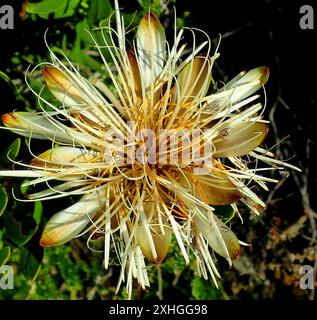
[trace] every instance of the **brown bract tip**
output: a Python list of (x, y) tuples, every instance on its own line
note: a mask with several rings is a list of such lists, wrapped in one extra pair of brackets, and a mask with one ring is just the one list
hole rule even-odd
[(143, 19), (150, 20), (148, 19), (153, 19), (159, 21), (158, 17), (152, 12), (150, 11), (144, 15)]
[(268, 81), (270, 73), (269, 68), (265, 66), (263, 66), (262, 69), (262, 75), (261, 80), (264, 85), (267, 81)]

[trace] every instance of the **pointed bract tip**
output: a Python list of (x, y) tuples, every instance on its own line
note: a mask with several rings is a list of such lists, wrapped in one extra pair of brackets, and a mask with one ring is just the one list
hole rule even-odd
[(46, 66), (42, 68), (42, 75), (45, 81), (52, 80), (53, 77), (54, 79), (54, 74), (56, 77), (56, 74), (60, 72), (57, 68), (50, 66)]
[(139, 25), (139, 29), (145, 28), (147, 29), (152, 26), (154, 28), (156, 28), (152, 31), (157, 30), (163, 30), (163, 27), (158, 17), (152, 12), (147, 12), (142, 18)]
[(261, 80), (263, 83), (264, 84), (268, 81), (270, 73), (269, 68), (265, 66), (263, 66), (261, 67), (262, 71), (262, 76)]
[(47, 229), (47, 224), (41, 236), (39, 243), (42, 247), (52, 247), (61, 245), (67, 243), (70, 239), (66, 237), (57, 230), (51, 229)]
[(51, 66), (46, 66), (42, 68), (42, 74), (44, 78), (45, 81), (49, 80), (53, 78), (55, 78), (53, 77), (57, 75), (61, 72), (56, 68)]
[(46, 66), (42, 68), (42, 73), (44, 80), (50, 89), (70, 90), (71, 84), (68, 78), (64, 72), (55, 67), (51, 66)]
[(44, 235), (46, 234), (42, 234), (42, 236), (39, 243), (42, 247), (51, 247), (59, 245), (60, 244), (53, 243), (55, 242), (51, 240), (53, 239), (49, 239), (49, 238)]
[(159, 21), (158, 16), (157, 18), (156, 14), (151, 11), (148, 12), (144, 15), (142, 19), (149, 20), (153, 20), (151, 19)]
[(14, 113), (5, 113), (7, 114), (3, 114), (1, 117), (1, 120), (4, 125), (6, 126), (10, 126), (13, 122), (13, 121), (15, 118), (13, 114)]

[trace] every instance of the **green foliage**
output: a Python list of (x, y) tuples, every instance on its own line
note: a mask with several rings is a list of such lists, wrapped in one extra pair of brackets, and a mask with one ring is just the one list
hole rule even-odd
[(5, 72), (0, 71), (0, 80), (6, 83), (14, 93), (14, 97), (17, 98), (17, 97), (21, 98), (21, 97), (18, 91), (15, 86), (12, 82), (9, 76), (4, 73)]
[(4, 265), (9, 258), (10, 256), (11, 250), (9, 246), (5, 247), (1, 249), (0, 250), (0, 267)]
[(149, 11), (150, 10), (158, 15), (160, 15), (160, 14), (162, 10), (162, 2), (159, 0), (140, 0), (140, 4), (143, 9), (144, 13)]
[(225, 223), (227, 223), (234, 217), (236, 212), (235, 211), (231, 205), (225, 205), (223, 206), (213, 206), (214, 210), (215, 209), (214, 213)]
[[(67, 52), (68, 58), (75, 63), (77, 63), (84, 68), (88, 68), (92, 70), (102, 72), (102, 64), (90, 55), (85, 53), (91, 49), (92, 38), (88, 34), (87, 30), (91, 30), (88, 24), (87, 19), (84, 19), (75, 26), (76, 38), (74, 43), (72, 49)], [(67, 50), (66, 45), (63, 50)], [(67, 43), (67, 41), (64, 42)]]
[(87, 18), (88, 25), (91, 27), (99, 25), (101, 21), (107, 20), (113, 12), (113, 9), (111, 5), (109, 0), (92, 0), (88, 11)]
[(36, 229), (31, 228), (27, 231), (22, 230), (22, 228), (25, 229), (25, 225), (22, 226), (22, 223), (14, 218), (9, 214), (6, 214), (3, 218), (4, 225), (5, 229), (5, 235), (10, 242), (17, 246), (22, 246), (26, 244), (35, 234), (36, 233)]
[(3, 214), (8, 202), (8, 197), (4, 188), (0, 185), (0, 217)]
[(43, 207), (41, 202), (35, 202), (34, 206), (33, 217), (36, 224), (39, 225), (41, 223), (43, 215)]
[[(7, 263), (13, 265), (16, 270), (15, 275), (15, 290), (8, 292), (0, 291), (0, 295), (11, 294), (5, 298), (16, 299), (112, 299), (119, 300), (128, 298), (124, 287), (115, 295), (117, 276), (120, 270), (119, 266), (112, 265), (108, 271), (103, 268), (102, 253), (96, 254), (88, 251), (84, 243), (74, 239), (72, 243), (61, 246), (45, 249), (44, 259), (39, 269), (39, 261), (28, 251), (28, 247), (19, 250), (15, 249)], [(195, 275), (192, 269), (185, 265), (183, 258), (177, 255), (176, 249), (177, 244), (174, 240), (172, 249), (166, 261), (162, 266), (163, 284), (162, 294), (165, 299), (181, 298), (206, 299), (218, 299), (222, 297), (222, 289), (217, 290), (211, 281), (202, 280)], [(142, 290), (134, 289), (132, 298), (151, 299), (158, 299), (157, 294), (158, 286), (157, 266), (148, 266), (151, 283), (151, 287), (147, 292)]]
[(31, 1), (27, 3), (26, 8), (26, 12), (33, 14), (36, 14), (42, 18), (47, 19), (52, 15), (55, 19), (65, 18), (74, 15), (76, 8), (80, 2), (80, 0), (68, 0), (64, 1), (48, 0), (43, 0), (39, 2), (33, 2)]
[(12, 82), (9, 76), (0, 70), (0, 82), (1, 96), (3, 99), (1, 107), (5, 107), (12, 108), (16, 101), (21, 101), (22, 99), (21, 95), (20, 94), (16, 87)]
[(205, 280), (201, 278), (197, 277), (196, 277), (191, 281), (192, 291), (192, 295), (194, 299), (201, 300), (207, 300), (209, 299), (214, 300), (218, 300), (223, 297), (222, 296), (221, 292), (222, 293), (221, 289), (217, 289), (214, 284), (211, 283), (211, 280)]
[(22, 271), (25, 277), (28, 279), (34, 280), (36, 277), (39, 271), (43, 258), (44, 249), (40, 247), (35, 248), (38, 250), (34, 250), (34, 248), (23, 247), (21, 248), (20, 249), (20, 263)]
[(18, 138), (12, 143), (11, 143), (9, 147), (4, 151), (0, 154), (0, 162), (6, 165), (10, 164), (11, 162), (11, 160), (15, 160), (17, 157), (19, 153), (21, 145), (21, 140), (22, 139)]

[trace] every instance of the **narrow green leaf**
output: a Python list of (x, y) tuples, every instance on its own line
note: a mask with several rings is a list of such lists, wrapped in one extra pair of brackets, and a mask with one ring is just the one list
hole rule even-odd
[(21, 144), (21, 140), (22, 139), (18, 138), (9, 146), (8, 150), (8, 154), (7, 152), (9, 158), (15, 160), (18, 155), (20, 148)]
[(234, 217), (236, 212), (235, 211), (232, 207), (231, 205), (225, 205), (223, 206), (211, 206), (215, 209), (214, 213), (222, 220), (222, 222), (226, 224), (227, 223)]
[(16, 99), (21, 100), (22, 98), (18, 90), (9, 77), (9, 76), (4, 73), (5, 72), (0, 71), (0, 80), (2, 80), (12, 91)]
[(0, 71), (0, 78), (4, 80), (4, 81), (10, 85), (12, 85), (11, 78), (10, 80), (9, 76), (7, 76), (4, 72)]
[(39, 247), (36, 248), (36, 250), (30, 250), (30, 248), (29, 248), (24, 247), (20, 248), (20, 260), (21, 268), (22, 272), (27, 279), (34, 280), (39, 272), (44, 253), (44, 252), (43, 248)]
[(5, 236), (11, 240), (14, 244), (20, 247), (23, 246), (31, 240), (31, 239), (35, 234), (38, 229), (38, 225), (35, 225), (34, 221), (32, 227), (28, 225), (24, 224), (22, 229), (22, 223), (13, 218), (10, 214), (8, 214), (3, 216), (4, 225), (5, 229)]
[(28, 191), (30, 188), (30, 186), (25, 186), (24, 183), (29, 180), (23, 180), (20, 185), (19, 188), (20, 186), (20, 193), (21, 191), (22, 195), (26, 195)]
[(19, 153), (21, 145), (21, 139), (19, 138), (17, 138), (6, 150), (1, 153), (0, 157), (0, 161), (4, 164), (10, 164), (11, 162), (11, 160), (15, 160)]
[(36, 201), (38, 202), (35, 202), (34, 206), (33, 217), (37, 225), (39, 225), (41, 221), (43, 212), (43, 207), (41, 202), (40, 201)]
[(16, 101), (23, 101), (23, 100), (19, 92), (8, 76), (4, 73), (0, 71), (0, 81), (1, 101), (1, 107), (2, 113), (4, 113), (3, 111), (12, 109), (13, 107), (16, 103)]
[(8, 202), (8, 198), (7, 194), (5, 190), (1, 185), (0, 188), (0, 216), (2, 215), (6, 207)]
[(5, 248), (0, 249), (0, 267), (1, 267), (6, 263), (10, 256), (11, 253), (11, 249), (8, 245), (7, 247), (3, 247)]

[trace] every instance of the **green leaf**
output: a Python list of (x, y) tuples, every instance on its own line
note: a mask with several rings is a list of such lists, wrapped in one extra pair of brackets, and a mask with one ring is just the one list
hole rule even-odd
[(69, 17), (74, 15), (75, 10), (80, 2), (80, 0), (69, 0), (65, 1), (47, 0), (43, 0), (39, 2), (28, 2), (26, 6), (26, 12), (33, 14), (36, 14), (45, 19), (48, 19), (50, 14), (52, 14), (56, 20), (57, 19)]
[(7, 152), (8, 150), (7, 154), (10, 159), (15, 160), (18, 155), (20, 148), (21, 144), (21, 140), (22, 139), (18, 138), (8, 147)]
[(23, 184), (29, 180), (22, 180), (22, 181), (19, 187), (20, 187), (20, 191), (22, 195), (26, 195), (28, 191), (31, 187), (30, 186), (26, 186)]
[(84, 66), (96, 71), (101, 71), (101, 64), (94, 59), (90, 56), (86, 54), (83, 54), (84, 50), (77, 46), (73, 48), (68, 55), (69, 58), (73, 61), (81, 65), (82, 66)]
[(10, 80), (9, 76), (7, 76), (4, 72), (0, 71), (0, 78), (3, 79), (6, 83), (11, 84), (12, 84), (11, 80)]
[(89, 26), (98, 26), (99, 22), (101, 21), (109, 18), (113, 11), (113, 9), (111, 5), (109, 0), (92, 0), (90, 6), (87, 17), (87, 19)]
[(231, 205), (225, 205), (223, 206), (213, 206), (214, 210), (215, 209), (214, 213), (221, 219), (223, 223), (227, 223), (234, 217), (236, 212), (235, 211), (232, 207)]
[(8, 245), (7, 247), (3, 247), (5, 248), (0, 249), (0, 267), (1, 267), (6, 263), (10, 256), (11, 253), (11, 249)]
[(23, 100), (19, 92), (9, 77), (4, 73), (0, 71), (0, 84), (1, 100), (1, 104), (2, 114), (6, 109), (11, 110), (15, 105), (17, 100), (19, 101), (23, 101)]
[(210, 283), (210, 281), (202, 279), (202, 278), (196, 276), (191, 282), (192, 292), (193, 297), (198, 300), (217, 300), (221, 299), (222, 293), (222, 292), (221, 288), (218, 289)]
[[(23, 229), (22, 227), (22, 223), (13, 218), (10, 214), (8, 214), (4, 216), (3, 217), (6, 237), (10, 239), (13, 243), (19, 247), (23, 246), (31, 240), (31, 239), (35, 234), (38, 229), (38, 225), (33, 224), (32, 228), (30, 225), (23, 224)], [(27, 229), (26, 231), (24, 230)]]
[(5, 190), (1, 185), (0, 188), (0, 216), (2, 215), (6, 207), (8, 202), (8, 198), (7, 194)]
[[(86, 53), (91, 50), (92, 39), (86, 30), (89, 30), (90, 28), (88, 24), (87, 19), (84, 19), (75, 26), (76, 38), (72, 50), (68, 52), (67, 56), (70, 60), (90, 69), (101, 72), (102, 68), (101, 63)], [(100, 32), (95, 32), (94, 36), (97, 43), (102, 43), (102, 38)], [(68, 48), (63, 48), (64, 51)]]
[(22, 221), (16, 219), (10, 214), (5, 215), (3, 218), (5, 237), (16, 245), (16, 246), (21, 247), (28, 243), (34, 236), (40, 228), (41, 224), (44, 222), (43, 207), (41, 202), (38, 201), (34, 203), (33, 215), (28, 214), (29, 209), (27, 209), (23, 206), (14, 209), (14, 211), (19, 212), (23, 211), (21, 217)]
[(16, 96), (20, 96), (20, 94), (19, 94), (17, 89), (13, 83), (12, 82), (8, 75), (7, 76), (4, 72), (0, 71), (0, 80), (1, 80), (9, 86), (16, 95)]
[[(47, 87), (43, 87), (43, 82), (38, 78), (34, 78), (30, 77), (30, 79), (28, 79), (30, 87), (36, 92), (42, 91), (41, 92), (41, 97), (46, 100), (50, 102), (56, 100), (53, 100), (53, 96)], [(42, 112), (43, 110), (47, 111), (51, 111), (51, 109), (47, 104), (43, 104), (39, 105), (37, 104), (34, 106), (34, 104), (32, 104), (26, 107), (26, 111), (34, 111), (34, 107), (35, 107), (36, 111), (38, 111)], [(31, 139), (27, 138), (25, 139), (28, 141)]]
[(22, 272), (26, 278), (33, 280), (35, 279), (40, 269), (41, 263), (43, 259), (44, 252), (43, 248), (39, 247), (36, 248), (36, 250), (30, 250), (30, 248), (23, 247), (21, 248), (20, 249), (20, 264)]
[(83, 48), (87, 48), (91, 49), (90, 46), (91, 46), (93, 42), (91, 37), (87, 31), (87, 30), (91, 29), (90, 28), (88, 24), (87, 19), (83, 19), (83, 20), (76, 24), (75, 29), (76, 33), (76, 37), (75, 41), (74, 46)]
[(15, 160), (20, 150), (21, 143), (21, 139), (19, 138), (18, 138), (4, 151), (3, 151), (0, 157), (0, 161), (4, 164), (10, 164), (11, 162), (11, 160)]
[(149, 10), (153, 12), (157, 15), (159, 16), (162, 11), (162, 5), (160, 0), (140, 0), (139, 2), (143, 10), (143, 14), (147, 13)]
[(39, 225), (42, 219), (43, 213), (43, 207), (41, 202), (40, 201), (36, 201), (38, 202), (35, 202), (34, 206), (33, 217), (37, 225)]

